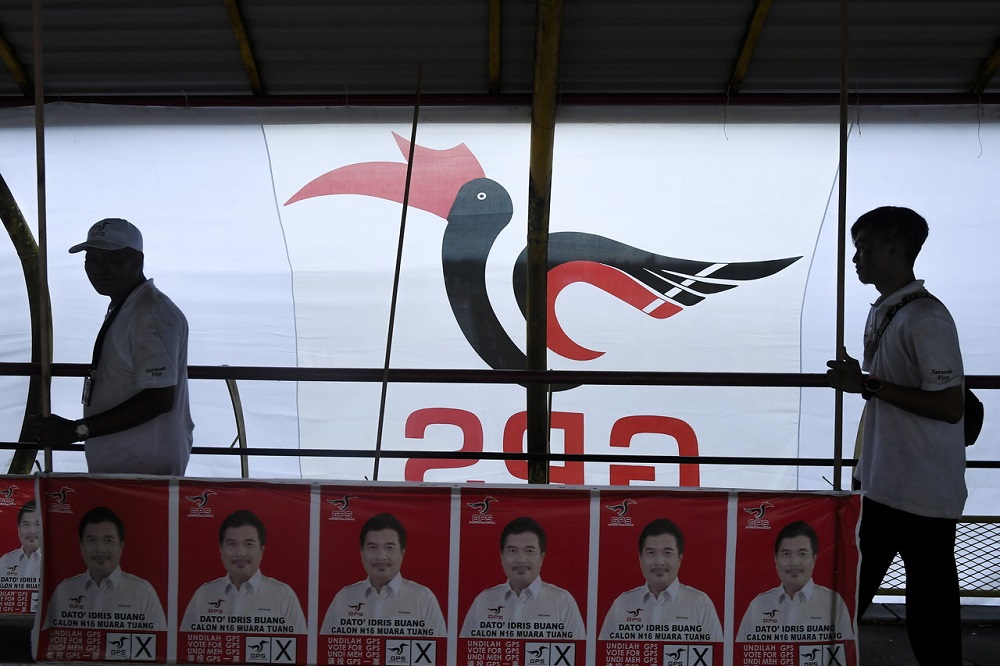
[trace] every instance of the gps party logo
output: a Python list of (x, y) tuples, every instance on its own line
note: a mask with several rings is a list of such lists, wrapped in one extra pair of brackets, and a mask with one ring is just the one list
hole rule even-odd
[(634, 526), (631, 516), (628, 515), (630, 505), (638, 504), (636, 500), (630, 498), (626, 498), (616, 504), (608, 504), (604, 506), (611, 514), (607, 524), (610, 526)]
[(18, 490), (18, 486), (12, 484), (3, 489), (0, 489), (0, 506), (12, 506), (16, 504), (15, 491)]
[(49, 499), (49, 513), (56, 513), (72, 514), (73, 510), (69, 503), (69, 493), (75, 492), (73, 488), (68, 486), (62, 486), (59, 490), (47, 492), (46, 495)]
[(495, 524), (494, 516), (490, 512), (490, 507), (499, 500), (492, 496), (486, 495), (480, 500), (472, 502), (467, 502), (466, 505), (473, 510), (469, 520), (469, 524)]
[(328, 517), (328, 520), (353, 521), (354, 519), (353, 513), (350, 509), (351, 501), (359, 497), (351, 495), (342, 495), (342, 496), (326, 499), (326, 502), (333, 507)]
[(746, 525), (746, 529), (770, 529), (770, 522), (765, 517), (768, 509), (775, 506), (766, 500), (756, 506), (748, 507), (744, 507), (743, 511), (750, 515)]
[(216, 495), (216, 491), (209, 489), (205, 489), (199, 494), (185, 496), (185, 499), (193, 504), (189, 508), (188, 517), (199, 517), (208, 518), (215, 517), (209, 504), (210, 497)]
[[(441, 252), (444, 283), (451, 310), (468, 343), (491, 369), (524, 369), (527, 358), (502, 325), (490, 301), (486, 283), (487, 260), (496, 239), (510, 223), (516, 211), (506, 187), (487, 177), (478, 159), (465, 144), (442, 150), (420, 147), (392, 133), (405, 161), (414, 150), (409, 192), (405, 186), (408, 164), (392, 162), (355, 163), (337, 168), (313, 179), (287, 200), (285, 207), (315, 197), (337, 195), (362, 195), (403, 203), (446, 220)], [(551, 233), (548, 237), (548, 348), (566, 359), (591, 362), (605, 352), (587, 348), (570, 338), (559, 321), (554, 305), (563, 289), (575, 283), (586, 283), (616, 298), (622, 304), (656, 319), (668, 319), (712, 295), (730, 290), (744, 282), (769, 277), (802, 258), (793, 257), (751, 262), (716, 262), (664, 256), (599, 235), (572, 231)], [(527, 248), (523, 249), (513, 267), (511, 288), (523, 315), (527, 315)], [(575, 388), (575, 384), (553, 386), (554, 391)]]

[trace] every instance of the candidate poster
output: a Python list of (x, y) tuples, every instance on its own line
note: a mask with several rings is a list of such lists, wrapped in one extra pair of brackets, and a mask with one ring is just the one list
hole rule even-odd
[(165, 662), (167, 652), (168, 581), (170, 541), (168, 529), (169, 479), (93, 479), (52, 476), (39, 479), (39, 496), (43, 509), (43, 543), (62, 545), (44, 550), (42, 601), (37, 621), (40, 625), (37, 660), (58, 662), (105, 661)]
[(344, 485), (322, 486), (321, 493), (319, 537), (320, 541), (319, 594), (319, 651), (317, 663), (335, 665), (350, 663), (366, 666), (389, 664), (433, 666), (447, 664), (449, 571), (452, 491), (447, 487), (383, 486), (371, 484), (358, 486)]
[(33, 477), (0, 476), (0, 555), (0, 615), (31, 615), (37, 610), (42, 551), (40, 515), (35, 498), (35, 481)]
[(734, 539), (736, 543), (734, 664), (771, 664), (794, 666), (856, 665), (857, 550), (854, 546), (860, 514), (860, 501), (820, 495), (781, 495), (757, 493), (740, 493)]
[(178, 607), (177, 658), (179, 662), (272, 663), (307, 663), (307, 627), (304, 609), (308, 609), (310, 532), (310, 485), (255, 482), (184, 481), (179, 484), (178, 569)]
[(723, 640), (727, 632), (723, 626), (727, 573), (727, 539), (725, 529), (729, 500), (724, 492), (677, 492), (602, 490), (597, 510), (600, 540), (597, 579), (597, 616), (600, 628), (596, 648), (597, 666), (624, 666), (629, 663), (650, 666), (688, 665), (723, 666)]
[(473, 666), (519, 666), (523, 664), (584, 664), (586, 659), (588, 581), (590, 570), (590, 529), (591, 493), (587, 490), (469, 487), (462, 488), (459, 511), (460, 559), (458, 568), (460, 629), (458, 634), (457, 663)]

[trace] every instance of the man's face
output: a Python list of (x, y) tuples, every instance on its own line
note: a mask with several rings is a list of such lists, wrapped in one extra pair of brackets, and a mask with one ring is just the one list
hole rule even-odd
[(817, 557), (813, 552), (810, 539), (806, 536), (795, 537), (782, 539), (775, 557), (776, 568), (779, 577), (786, 592), (793, 595), (803, 588), (812, 576)]
[(100, 294), (107, 296), (117, 295), (134, 284), (141, 272), (141, 268), (137, 261), (138, 253), (127, 249), (123, 250), (105, 250), (92, 248), (86, 250), (85, 269), (87, 276), (95, 290)]
[(527, 587), (539, 576), (541, 567), (545, 556), (540, 547), (538, 536), (532, 532), (508, 535), (501, 554), (503, 569), (511, 586), (518, 594)]
[(898, 248), (892, 243), (882, 238), (879, 234), (870, 229), (862, 229), (854, 239), (855, 253), (852, 258), (859, 281), (864, 284), (877, 284), (885, 274), (890, 264), (895, 258), (893, 248), (898, 252)]
[(381, 530), (369, 531), (365, 536), (361, 551), (362, 563), (372, 585), (378, 590), (388, 583), (399, 573), (405, 552), (401, 547), (399, 536), (393, 528), (386, 528)]
[(40, 545), (39, 536), (40, 527), (39, 514), (37, 511), (30, 511), (23, 514), (18, 524), (18, 537), (24, 552), (29, 555), (37, 551)]
[(237, 527), (230, 527), (225, 530), (222, 543), (220, 545), (222, 560), (231, 581), (238, 586), (242, 585), (258, 571), (265, 547), (261, 544), (257, 528), (251, 524)]
[(120, 540), (116, 526), (110, 522), (91, 523), (84, 527), (83, 534), (80, 544), (82, 557), (90, 575), (95, 581), (100, 582), (113, 572), (119, 565), (124, 546), (124, 542)]
[(652, 536), (647, 536), (640, 554), (640, 567), (650, 589), (658, 595), (676, 580), (683, 556), (679, 552), (676, 537), (670, 533)]

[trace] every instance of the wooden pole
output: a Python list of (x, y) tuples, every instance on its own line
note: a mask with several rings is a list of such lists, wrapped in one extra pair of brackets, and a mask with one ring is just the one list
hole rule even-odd
[[(559, 46), (562, 12), (562, 0), (539, 0), (537, 11), (535, 69), (532, 104), (527, 234), (528, 264), (527, 285), (527, 370), (547, 370), (547, 253), (558, 75)], [(530, 384), (527, 389), (527, 450), (529, 454), (549, 454), (549, 414), (547, 396), (549, 389), (546, 385)], [(528, 460), (528, 483), (547, 484), (549, 480), (549, 466), (547, 460)]]

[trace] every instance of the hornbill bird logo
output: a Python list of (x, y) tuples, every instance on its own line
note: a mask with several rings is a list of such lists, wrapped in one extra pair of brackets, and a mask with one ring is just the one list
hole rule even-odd
[(75, 492), (73, 488), (67, 486), (63, 486), (60, 490), (56, 491), (48, 492), (47, 495), (52, 498), (58, 504), (65, 504), (67, 495), (70, 492)]
[[(447, 221), (442, 243), (442, 267), (447, 296), (458, 325), (477, 354), (493, 369), (525, 369), (526, 356), (504, 329), (489, 300), (486, 281), (487, 259), (495, 240), (512, 219), (514, 211), (510, 195), (502, 185), (486, 177), (482, 165), (465, 144), (441, 151), (415, 145), (408, 205), (436, 215)], [(577, 232), (559, 232), (548, 235), (547, 346), (554, 352), (570, 360), (587, 361), (600, 357), (604, 352), (586, 348), (573, 340), (562, 328), (555, 312), (555, 302), (562, 289), (574, 283), (588, 283), (655, 319), (665, 319), (701, 302), (708, 296), (734, 288), (742, 282), (772, 276), (802, 257), (750, 262), (724, 262), (693, 260), (659, 255), (599, 235)], [(337, 168), (310, 181), (285, 202), (285, 206), (318, 196), (351, 194), (376, 197), (403, 203), (406, 163), (373, 162), (353, 164)], [(527, 248), (515, 261), (512, 277), (513, 291), (523, 315), (527, 309)], [(409, 155), (410, 142), (392, 133), (405, 160)], [(566, 390), (576, 385), (558, 385), (553, 390)]]
[(359, 604), (349, 605), (348, 606), (352, 611), (356, 612), (360, 612), (361, 608), (365, 605), (363, 601), (358, 603)]
[(480, 515), (488, 512), (490, 505), (494, 502), (498, 501), (497, 499), (491, 496), (485, 496), (482, 501), (472, 502), (468, 502), (467, 506), (477, 511)]
[(339, 498), (335, 498), (327, 499), (326, 501), (336, 507), (338, 510), (343, 511), (347, 510), (351, 500), (356, 499), (356, 496), (345, 495)]
[(207, 505), (210, 496), (218, 494), (213, 490), (207, 489), (198, 495), (186, 496), (186, 499), (196, 504), (198, 508), (203, 508)]
[(4, 499), (10, 499), (13, 495), (14, 491), (18, 489), (18, 486), (14, 485), (11, 485), (1, 491), (0, 492), (0, 496)]
[(265, 639), (255, 644), (251, 644), (248, 646), (257, 653), (261, 653), (267, 645), (269, 641)]
[(115, 640), (108, 640), (109, 645), (110, 645), (115, 649), (122, 649), (125, 643), (129, 640), (129, 636), (123, 636)]
[(612, 505), (606, 505), (606, 508), (614, 512), (619, 517), (625, 516), (627, 514), (629, 505), (638, 503), (631, 498), (627, 498), (620, 503)]
[(678, 660), (681, 656), (685, 650), (685, 648), (680, 648), (673, 652), (667, 652), (663, 653), (670, 659), (673, 660)]
[(80, 604), (87, 597), (84, 595), (80, 595), (75, 597), (70, 597), (69, 599), (72, 604)]
[(217, 610), (221, 607), (224, 602), (224, 599), (219, 599), (215, 601), (208, 602), (208, 605)]
[(767, 509), (775, 506), (766, 500), (756, 507), (745, 507), (744, 511), (750, 514), (755, 519), (761, 519), (765, 514)]
[(532, 658), (539, 659), (543, 657), (544, 653), (548, 650), (548, 646), (541, 646), (535, 650), (525, 650)]
[(642, 608), (640, 607), (632, 610), (628, 610), (627, 612), (630, 617), (635, 618), (639, 617), (640, 616), (642, 612)]
[(497, 615), (501, 613), (501, 612), (504, 608), (504, 606), (500, 605), (501, 606), (491, 608), (487, 608), (489, 614), (493, 615)]

